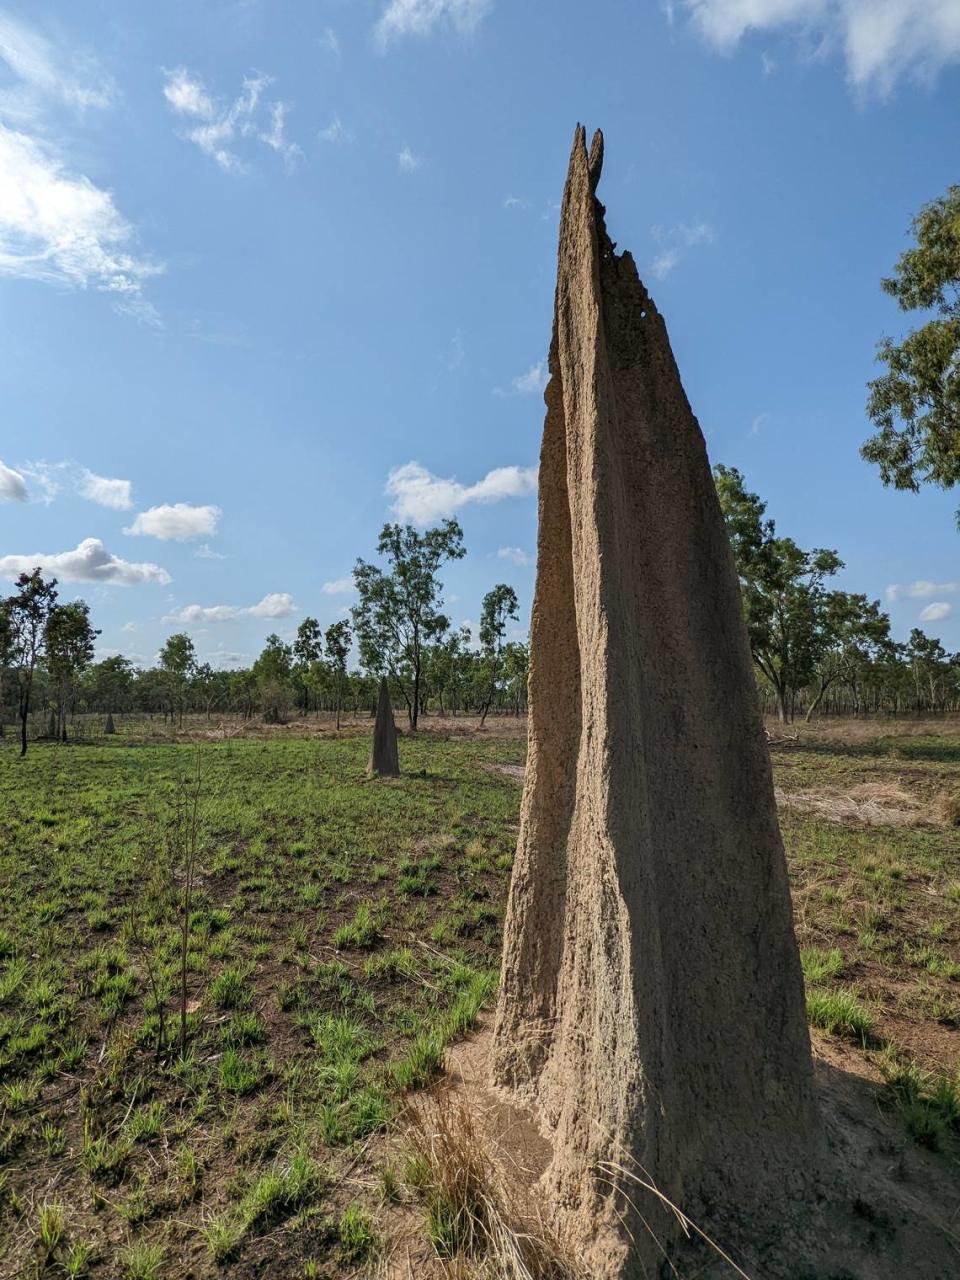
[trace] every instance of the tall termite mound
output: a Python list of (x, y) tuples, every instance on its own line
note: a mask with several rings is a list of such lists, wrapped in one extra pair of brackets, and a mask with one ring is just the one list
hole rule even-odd
[[(803, 1171), (816, 1164), (820, 1143), (802, 986), (785, 863), (736, 574), (700, 430), (683, 390), (664, 323), (627, 253), (616, 255), (596, 196), (604, 143), (597, 132), (588, 158), (583, 128), (577, 127), (562, 208), (555, 313), (540, 469), (538, 559), (531, 642), (529, 750), (518, 849), (510, 894), (493, 1054), (493, 1081), (510, 1099), (534, 1108), (552, 1140), (553, 1157), (543, 1179), (557, 1218), (593, 1255), (593, 1275), (643, 1275), (675, 1223), (644, 1182), (702, 1221), (731, 1223), (803, 1184)], [(597, 1228), (613, 1224), (613, 1243), (589, 1242)]]
[(374, 776), (397, 776), (400, 772), (399, 765), (397, 736), (391, 699), (386, 678), (382, 678), (380, 682), (377, 710), (368, 768), (368, 772)]

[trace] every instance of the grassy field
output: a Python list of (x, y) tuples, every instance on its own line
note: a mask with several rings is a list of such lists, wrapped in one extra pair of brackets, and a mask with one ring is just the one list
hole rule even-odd
[[(517, 733), (427, 732), (401, 742), (402, 779), (385, 783), (365, 779), (366, 734), (355, 728), (339, 738), (301, 725), (250, 738), (156, 740), (138, 730), (72, 746), (37, 745), (23, 762), (0, 750), (0, 1275), (153, 1278), (366, 1275), (378, 1248), (386, 1204), (409, 1196), (394, 1151), (381, 1139), (406, 1092), (426, 1085), (440, 1070), (444, 1045), (467, 1031), (495, 989), (504, 902), (517, 830), (520, 787), (490, 766), (523, 763), (524, 745)], [(820, 730), (773, 746), (812, 1022), (844, 1047), (913, 1139), (952, 1157), (960, 1114), (960, 832), (951, 822), (960, 776), (960, 726)]]

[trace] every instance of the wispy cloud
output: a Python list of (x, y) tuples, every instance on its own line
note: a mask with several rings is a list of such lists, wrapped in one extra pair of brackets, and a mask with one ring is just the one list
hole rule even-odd
[(712, 227), (703, 221), (690, 224), (683, 223), (670, 227), (656, 226), (650, 229), (652, 236), (662, 247), (651, 263), (650, 271), (654, 277), (661, 280), (666, 278), (680, 262), (686, 250), (692, 247), (712, 243), (715, 237)]
[(908, 584), (893, 583), (887, 586), (885, 594), (888, 601), (895, 602), (905, 598), (918, 599), (929, 598), (935, 595), (953, 594), (960, 590), (960, 581), (937, 582), (920, 579)]
[(215, 561), (221, 561), (227, 558), (224, 554), (210, 547), (209, 544), (204, 543), (193, 551), (194, 558)]
[(513, 393), (519, 395), (529, 395), (541, 393), (545, 390), (549, 377), (546, 359), (541, 359), (524, 373), (514, 378), (511, 383)]
[(78, 490), (80, 496), (103, 507), (118, 510), (126, 510), (132, 508), (131, 481), (100, 476), (83, 467), (79, 481)]
[(509, 561), (518, 567), (524, 567), (529, 566), (532, 562), (531, 556), (521, 548), (517, 547), (500, 547), (497, 552), (498, 558)]
[(848, 81), (855, 90), (887, 95), (901, 78), (929, 83), (947, 68), (960, 62), (960, 7), (952, 0), (681, 0), (694, 27), (709, 44), (720, 52), (731, 52), (749, 32), (786, 30), (800, 36), (808, 48), (823, 56), (842, 51)]
[(948, 617), (952, 613), (953, 605), (947, 602), (933, 602), (922, 610), (918, 618), (922, 622), (940, 621)]
[(144, 282), (163, 272), (163, 266), (133, 255), (128, 249), (135, 236), (131, 225), (121, 216), (109, 192), (99, 189), (85, 176), (70, 173), (51, 146), (0, 124), (0, 274), (73, 288), (92, 288), (115, 295), (118, 303), (140, 302), (137, 318), (156, 325), (160, 320), (153, 306), (140, 297)]
[(86, 538), (74, 550), (58, 553), (40, 553), (0, 557), (0, 577), (13, 579), (23, 572), (29, 573), (38, 568), (62, 581), (73, 582), (89, 582), (113, 585), (132, 585), (151, 582), (166, 584), (172, 581), (169, 573), (158, 565), (147, 562), (135, 563), (129, 562), (107, 551), (102, 541), (96, 538)]
[(420, 169), (423, 165), (423, 159), (412, 151), (408, 145), (404, 145), (398, 154), (397, 159), (398, 166), (402, 172), (411, 173)]
[(0, 111), (11, 120), (31, 121), (52, 102), (79, 113), (92, 109), (104, 109), (114, 104), (118, 96), (114, 83), (89, 53), (68, 53), (55, 46), (38, 32), (5, 13), (0, 13), (0, 56), (14, 76), (14, 83), (0, 90)]
[(23, 474), (7, 466), (0, 460), (0, 502), (25, 502), (28, 498), (28, 490)]
[(338, 146), (350, 141), (351, 136), (344, 126), (339, 115), (335, 115), (324, 129), (319, 130), (318, 137), (320, 141), (332, 145)]
[(263, 619), (279, 619), (287, 617), (296, 612), (296, 606), (292, 596), (288, 593), (269, 593), (259, 602), (250, 606), (217, 605), (209, 606), (190, 604), (163, 617), (164, 623), (185, 623), (190, 624), (231, 622), (246, 617), (253, 617)]
[(43, 502), (50, 503), (62, 492), (66, 491), (101, 506), (116, 510), (126, 510), (132, 507), (131, 484), (130, 480), (104, 477), (73, 461), (50, 463), (43, 461), (33, 461), (23, 465), (22, 470), (27, 479), (38, 488)]
[(494, 469), (474, 485), (464, 485), (452, 478), (447, 479), (436, 476), (417, 462), (413, 461), (391, 471), (388, 477), (385, 491), (393, 499), (392, 510), (398, 518), (419, 525), (450, 516), (467, 505), (493, 503), (508, 498), (524, 497), (537, 490), (537, 468), (513, 466)]
[(388, 0), (383, 11), (374, 28), (375, 40), (381, 49), (385, 49), (397, 39), (408, 36), (425, 37), (439, 30), (448, 30), (462, 36), (472, 34), (493, 7), (492, 0)]
[(244, 78), (240, 95), (229, 102), (223, 102), (210, 93), (203, 81), (184, 66), (167, 72), (163, 93), (168, 104), (175, 113), (193, 122), (182, 136), (193, 143), (225, 172), (242, 173), (249, 167), (236, 148), (244, 140), (252, 140), (265, 145), (280, 155), (289, 169), (303, 156), (301, 148), (286, 137), (286, 118), (290, 108), (288, 103), (279, 100), (268, 102), (263, 100), (263, 93), (273, 81), (269, 76), (260, 75)]
[(339, 57), (341, 53), (341, 46), (336, 31), (329, 25), (318, 39), (318, 43), (321, 48), (335, 57)]
[(151, 536), (163, 540), (186, 541), (215, 534), (222, 511), (215, 505), (196, 506), (186, 503), (177, 503), (172, 505), (159, 505), (138, 514), (130, 527), (123, 529), (126, 534)]
[(355, 589), (355, 583), (352, 575), (325, 582), (321, 588), (322, 593), (328, 595), (336, 595), (352, 593)]
[(135, 253), (136, 232), (114, 203), (114, 197), (72, 166), (58, 143), (59, 120), (65, 110), (75, 116), (113, 104), (117, 93), (91, 58), (68, 58), (33, 30), (0, 13), (0, 59), (12, 76), (12, 83), (0, 90), (0, 275), (71, 288), (99, 290), (113, 295), (116, 308), (154, 326), (161, 324), (156, 308), (141, 295), (145, 281), (161, 273), (163, 266)]

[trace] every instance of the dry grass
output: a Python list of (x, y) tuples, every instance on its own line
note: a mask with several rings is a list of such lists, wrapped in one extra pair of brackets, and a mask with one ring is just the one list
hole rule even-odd
[(925, 825), (937, 825), (943, 820), (935, 808), (928, 807), (899, 783), (885, 782), (865, 782), (846, 789), (824, 788), (789, 793), (777, 787), (775, 794), (778, 806), (814, 815), (824, 821), (839, 823), (895, 827)]
[(407, 1142), (412, 1153), (408, 1166), (408, 1179), (414, 1187), (424, 1210), (427, 1232), (441, 1264), (443, 1275), (459, 1280), (586, 1280), (585, 1273), (575, 1265), (520, 1186), (508, 1179), (504, 1170), (510, 1166), (490, 1153), (489, 1138), (467, 1097), (444, 1088), (432, 1100), (408, 1108)]

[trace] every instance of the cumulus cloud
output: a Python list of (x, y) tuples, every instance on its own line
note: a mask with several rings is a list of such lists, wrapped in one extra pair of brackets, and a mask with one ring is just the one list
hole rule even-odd
[(453, 478), (447, 479), (434, 475), (419, 463), (412, 461), (389, 472), (385, 491), (393, 499), (392, 510), (398, 518), (419, 525), (450, 516), (463, 507), (473, 503), (487, 504), (510, 498), (526, 496), (537, 490), (537, 468), (510, 466), (492, 470), (476, 484), (465, 486)]
[(952, 612), (952, 604), (945, 602), (933, 602), (922, 610), (919, 616), (920, 622), (930, 622), (942, 620), (949, 616)]
[(289, 593), (268, 593), (259, 603), (249, 606), (218, 605), (208, 606), (191, 604), (164, 616), (163, 621), (167, 623), (185, 623), (190, 624), (231, 622), (244, 617), (275, 619), (288, 617), (295, 612), (296, 608), (293, 598)]
[(376, 42), (383, 50), (397, 39), (407, 36), (427, 37), (437, 30), (448, 29), (460, 35), (470, 35), (492, 8), (492, 0), (389, 0), (374, 28)]
[(927, 580), (916, 580), (909, 584), (902, 584), (896, 583), (888, 585), (886, 589), (886, 598), (893, 603), (904, 598), (922, 599), (937, 595), (956, 593), (960, 588), (960, 582), (935, 582)]
[(28, 490), (23, 476), (20, 472), (8, 467), (0, 460), (0, 502), (25, 502), (28, 497)]
[(86, 538), (74, 550), (58, 553), (38, 553), (30, 555), (8, 555), (0, 558), (0, 577), (13, 579), (23, 572), (30, 573), (36, 568), (65, 582), (89, 582), (114, 585), (133, 585), (150, 582), (166, 584), (172, 581), (169, 573), (158, 565), (148, 562), (132, 563), (108, 552), (100, 538)]
[(352, 575), (344, 577), (324, 583), (321, 588), (322, 593), (329, 595), (337, 595), (350, 593), (355, 590), (355, 583)]
[(257, 604), (249, 608), (248, 612), (254, 617), (275, 619), (289, 616), (295, 612), (296, 607), (291, 595), (287, 593), (269, 593)]
[(241, 93), (230, 102), (219, 101), (209, 92), (201, 79), (183, 66), (167, 72), (163, 93), (171, 111), (191, 122), (182, 136), (193, 143), (225, 172), (242, 173), (248, 167), (236, 148), (246, 139), (266, 145), (279, 154), (289, 169), (304, 155), (299, 146), (286, 137), (286, 118), (290, 104), (278, 100), (267, 103), (262, 96), (273, 80), (267, 76), (253, 76), (243, 79)]
[(887, 94), (902, 77), (930, 82), (944, 69), (960, 61), (960, 8), (954, 0), (681, 0), (693, 24), (704, 39), (720, 52), (730, 52), (748, 32), (787, 30), (803, 36), (820, 53), (843, 52), (848, 80), (855, 89)]
[(497, 552), (498, 558), (507, 560), (519, 567), (529, 566), (532, 562), (530, 555), (525, 551), (518, 547), (500, 547)]
[(172, 505), (158, 505), (138, 514), (130, 527), (123, 529), (126, 534), (151, 536), (163, 540), (185, 541), (215, 535), (222, 512), (216, 505), (195, 506), (187, 503), (177, 503)]

